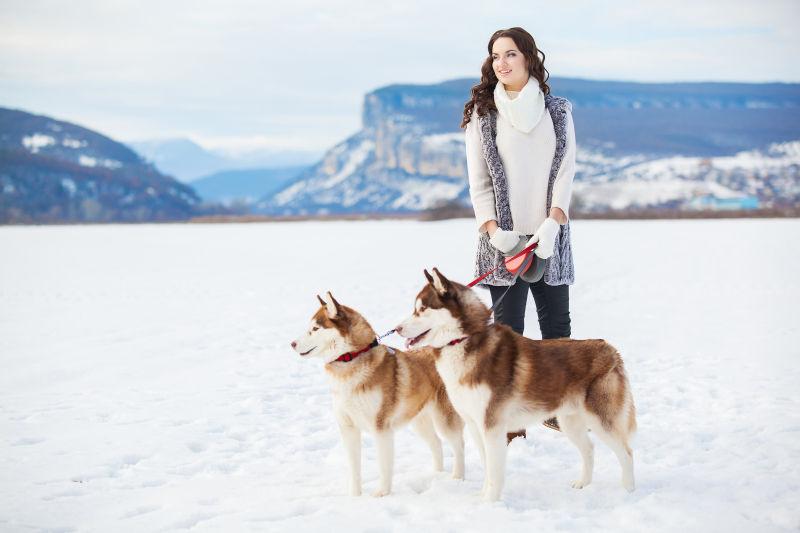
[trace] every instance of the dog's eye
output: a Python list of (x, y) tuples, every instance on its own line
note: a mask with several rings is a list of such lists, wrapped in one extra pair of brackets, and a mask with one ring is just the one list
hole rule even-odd
[(422, 305), (421, 307), (420, 305), (419, 312), (423, 312), (427, 309), (426, 306)]
[(311, 331), (315, 331), (319, 329), (319, 327), (317, 326), (313, 326), (315, 327), (312, 327)]

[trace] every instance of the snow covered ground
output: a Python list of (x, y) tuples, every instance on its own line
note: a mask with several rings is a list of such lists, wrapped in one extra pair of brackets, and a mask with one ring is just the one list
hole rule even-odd
[[(581, 491), (569, 487), (579, 470), (579, 453), (561, 434), (542, 427), (511, 443), (504, 501), (488, 505), (477, 498), (483, 474), (475, 447), (467, 436), (467, 480), (460, 482), (432, 472), (427, 447), (407, 428), (397, 435), (394, 493), (383, 499), (346, 497), (346, 458), (333, 420), (327, 380), (317, 361), (301, 360), (288, 346), (317, 308), (316, 293), (330, 289), (342, 303), (359, 309), (382, 334), (410, 311), (426, 267), (438, 266), (443, 273), (462, 282), (471, 280), (475, 230), (471, 219), (436, 222), (393, 221), (219, 225), (127, 225), (0, 228), (0, 531), (103, 531), (523, 531), (796, 531), (800, 526), (800, 344), (799, 220), (579, 221), (572, 223), (577, 281), (570, 291), (574, 338), (606, 338), (620, 349), (628, 367), (638, 411), (639, 431), (634, 442), (637, 490), (630, 495), (620, 487), (620, 468), (610, 451), (598, 442), (594, 483)], [(368, 436), (362, 451), (366, 495), (377, 483), (376, 452)], [(538, 339), (535, 309), (530, 301), (526, 334)]]

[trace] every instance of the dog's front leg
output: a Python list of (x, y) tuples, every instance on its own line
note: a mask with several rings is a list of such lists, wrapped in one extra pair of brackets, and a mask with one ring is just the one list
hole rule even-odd
[(375, 435), (380, 473), (380, 483), (379, 488), (372, 495), (376, 497), (381, 497), (389, 494), (391, 490), (393, 468), (394, 448), (394, 432), (390, 430), (377, 431)]
[(448, 433), (448, 437), (447, 437), (453, 450), (454, 457), (452, 477), (455, 479), (463, 480), (465, 476), (465, 457), (463, 433), (462, 431)]
[(343, 422), (339, 423), (340, 430), (346, 451), (350, 468), (350, 492), (351, 496), (361, 496), (361, 431), (354, 424)]
[(486, 456), (482, 433), (475, 422), (473, 420), (465, 418), (465, 422), (468, 427), (473, 439), (478, 449), (483, 469), (484, 479), (480, 495), (482, 498), (485, 497), (488, 486), (488, 477), (486, 461)]
[(508, 447), (507, 444), (506, 432), (501, 425), (498, 424), (489, 429), (481, 428), (485, 448), (486, 458), (486, 478), (488, 481), (484, 495), (484, 500), (489, 501), (497, 501), (501, 495), (504, 483), (506, 456)]

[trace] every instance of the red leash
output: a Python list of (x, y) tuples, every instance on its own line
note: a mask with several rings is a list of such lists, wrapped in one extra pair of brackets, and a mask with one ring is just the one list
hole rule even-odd
[[(510, 258), (506, 258), (504, 262), (510, 262), (518, 258), (527, 256), (532, 250), (538, 246), (538, 242), (530, 245), (512, 257)], [(488, 271), (468, 284), (467, 287), (472, 287), (500, 267), (498, 266)], [(493, 311), (503, 298), (510, 288), (510, 285), (509, 287), (494, 304), (491, 309)], [(378, 342), (380, 339), (396, 332), (397, 330), (393, 329), (378, 337), (374, 342)], [(522, 266), (521, 265), (513, 280), (514, 282), (522, 271)], [(451, 345), (462, 341), (468, 337), (465, 337), (460, 339), (450, 342)], [(350, 359), (340, 359), (339, 360), (344, 360), (349, 361)], [(351, 354), (344, 354), (343, 357)]]
[[(521, 257), (525, 256), (538, 246), (538, 242), (530, 245), (512, 257), (510, 258), (506, 258), (505, 262), (509, 262)], [(501, 265), (499, 265), (494, 268), (488, 271), (472, 281), (466, 286), (472, 287), (488, 276), (490, 274), (496, 270)]]

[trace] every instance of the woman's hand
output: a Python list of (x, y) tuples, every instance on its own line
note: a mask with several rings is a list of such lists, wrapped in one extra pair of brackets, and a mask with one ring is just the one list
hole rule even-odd
[(550, 211), (550, 217), (555, 219), (560, 225), (566, 224), (568, 220), (566, 215), (562, 209), (558, 207), (553, 207)]
[(547, 217), (542, 223), (528, 242), (525, 247), (538, 242), (538, 245), (533, 252), (542, 259), (546, 259), (553, 255), (555, 238), (561, 228), (559, 224), (555, 219)]
[(491, 219), (482, 225), (481, 230), (487, 232), (490, 238), (499, 227), (495, 219)]
[(504, 230), (498, 227), (491, 236), (489, 241), (491, 245), (501, 252), (505, 254), (511, 251), (518, 245), (520, 238), (523, 234), (514, 230)]

